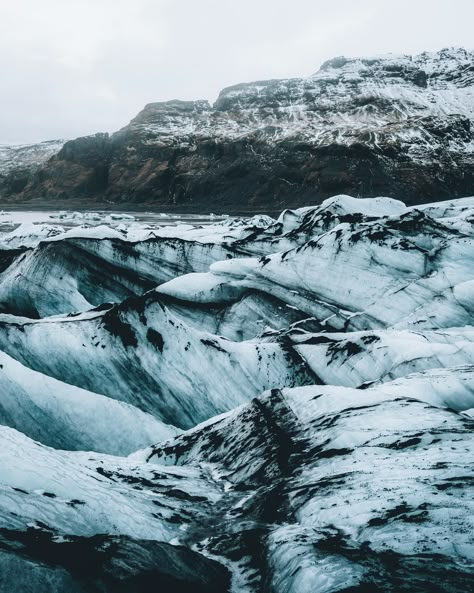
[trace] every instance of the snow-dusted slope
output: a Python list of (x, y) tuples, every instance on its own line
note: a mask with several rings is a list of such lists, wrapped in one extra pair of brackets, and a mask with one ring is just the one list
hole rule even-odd
[(66, 140), (53, 140), (35, 144), (27, 145), (0, 145), (0, 196), (3, 198), (10, 195), (16, 196), (23, 191), (39, 169), (46, 164), (48, 160), (60, 151)]
[(21, 227), (2, 236), (0, 291), (3, 312), (0, 316), (0, 590), (31, 590), (35, 593), (149, 591), (157, 589), (200, 593), (429, 592), (464, 593), (474, 587), (473, 491), (474, 405), (474, 198), (410, 207), (390, 198), (360, 200), (340, 194), (317, 206), (285, 211), (277, 218), (230, 219), (203, 227), (184, 225), (153, 230), (137, 224), (122, 228), (31, 229), (30, 238)]
[(64, 144), (66, 140), (53, 140), (40, 143), (27, 145), (0, 145), (0, 175), (6, 175), (12, 171), (17, 170), (33, 170), (43, 164), (50, 158), (59, 151)]
[[(143, 135), (149, 143), (173, 142), (183, 147), (193, 142), (196, 137), (211, 136), (210, 127), (215, 126), (214, 134), (222, 141), (231, 138), (246, 138), (255, 133), (276, 145), (283, 139), (309, 140), (314, 146), (335, 143), (347, 145), (357, 141), (381, 145), (391, 136), (398, 139), (413, 158), (423, 158), (434, 130), (430, 130), (424, 118), (445, 118), (447, 125), (463, 118), (470, 120), (474, 119), (473, 52), (460, 49), (449, 49), (439, 52), (427, 52), (414, 56), (392, 54), (370, 58), (338, 58), (328, 61), (314, 75), (301, 79), (270, 80), (239, 84), (222, 91), (213, 108), (207, 102), (150, 104), (124, 130)], [(447, 147), (454, 152), (458, 141), (463, 141), (454, 136), (447, 139)], [(472, 151), (474, 147), (471, 140), (467, 147)], [(439, 147), (444, 140), (437, 138)], [(404, 125), (409, 119), (411, 126)]]
[(372, 197), (385, 194), (412, 204), (469, 195), (474, 184), (474, 77), (474, 52), (458, 48), (412, 56), (387, 55), (369, 58), (336, 58), (325, 63), (318, 72), (306, 78), (260, 81), (235, 85), (222, 91), (214, 105), (204, 101), (173, 101), (149, 104), (126, 126), (113, 135), (100, 134), (68, 142), (41, 170), (40, 174), (2, 194), (12, 200), (90, 201), (150, 204), (196, 211), (275, 211), (284, 207), (318, 203), (337, 192)]

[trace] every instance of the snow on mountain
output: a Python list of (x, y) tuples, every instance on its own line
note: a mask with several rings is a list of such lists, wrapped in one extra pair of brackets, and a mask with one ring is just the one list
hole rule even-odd
[(99, 134), (67, 142), (37, 173), (27, 176), (12, 171), (0, 185), (0, 195), (9, 202), (25, 201), (61, 204), (143, 204), (197, 212), (275, 212), (289, 206), (315, 205), (338, 192), (367, 197), (385, 195), (414, 204), (470, 195), (474, 182), (474, 53), (460, 47), (412, 56), (389, 55), (367, 58), (336, 58), (325, 63), (318, 72), (305, 78), (269, 80), (238, 84), (223, 90), (212, 107), (207, 101), (172, 101), (148, 104), (129, 124), (114, 134)]
[(33, 170), (43, 164), (61, 149), (66, 140), (53, 140), (35, 144), (23, 145), (10, 145), (0, 144), (0, 175), (5, 175), (16, 169)]
[(474, 326), (473, 197), (411, 207), (389, 197), (361, 200), (340, 194), (317, 206), (286, 210), (277, 218), (228, 219), (208, 225), (177, 225), (152, 230), (135, 222), (120, 229), (92, 228), (99, 220), (49, 234), (38, 224), (17, 231), (27, 242), (8, 244), (15, 234), (1, 232), (0, 317), (0, 584), (7, 590), (104, 592), (166, 590), (229, 593), (296, 593), (365, 591), (465, 593), (474, 586), (473, 492)]
[[(415, 147), (418, 141), (427, 143), (428, 135), (423, 128), (423, 117), (448, 117), (454, 115), (474, 119), (473, 53), (460, 49), (449, 49), (438, 52), (397, 56), (391, 55), (358, 59), (336, 58), (325, 63), (314, 75), (301, 79), (270, 80), (239, 84), (223, 90), (213, 108), (206, 102), (176, 102), (150, 104), (124, 130), (144, 134), (147, 142), (165, 143), (168, 139), (182, 146), (192, 142), (196, 136), (218, 136), (222, 139), (238, 137), (243, 139), (254, 133), (268, 134), (269, 141), (276, 143), (285, 138), (307, 138), (319, 145), (329, 141), (347, 144), (363, 134), (380, 134), (380, 141), (385, 136), (402, 134), (402, 141)], [(398, 124), (412, 118), (412, 126), (403, 132)], [(470, 150), (474, 150), (474, 144), (469, 143)], [(211, 134), (211, 125), (217, 129)]]

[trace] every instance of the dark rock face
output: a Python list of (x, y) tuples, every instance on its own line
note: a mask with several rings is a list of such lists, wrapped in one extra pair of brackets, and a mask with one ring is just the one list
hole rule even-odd
[(403, 200), (409, 204), (470, 195), (474, 183), (474, 135), (472, 127), (474, 116), (474, 53), (459, 48), (414, 56), (390, 56), (370, 59), (348, 59), (341, 57), (326, 62), (316, 74), (305, 79), (274, 80), (235, 85), (224, 90), (212, 107), (207, 101), (174, 101), (150, 104), (127, 126), (113, 135), (100, 134), (66, 143), (62, 150), (28, 179), (15, 177), (0, 185), (0, 196), (11, 201), (46, 200), (64, 203), (82, 199), (92, 203), (143, 204), (183, 210), (220, 210), (224, 211), (271, 210), (318, 203), (337, 192), (367, 197), (384, 195)]

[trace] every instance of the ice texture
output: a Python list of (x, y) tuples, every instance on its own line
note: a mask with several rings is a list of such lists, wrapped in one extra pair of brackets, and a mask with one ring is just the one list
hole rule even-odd
[(224, 593), (288, 593), (392, 591), (464, 593), (474, 587), (474, 475), (471, 461), (474, 449), (474, 197), (412, 207), (386, 197), (362, 200), (341, 194), (317, 206), (285, 211), (276, 218), (258, 217), (149, 228), (148, 224), (122, 219), (120, 228), (83, 220), (69, 229), (30, 221), (0, 236), (0, 588), (50, 593), (169, 590)]

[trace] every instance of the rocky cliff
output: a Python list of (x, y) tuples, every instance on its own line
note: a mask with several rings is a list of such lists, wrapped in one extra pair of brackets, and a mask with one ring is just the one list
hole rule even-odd
[(230, 211), (271, 210), (317, 203), (338, 192), (367, 197), (383, 195), (402, 199), (409, 204), (470, 195), (474, 186), (474, 52), (461, 49), (447, 49), (434, 53), (425, 53), (415, 56), (388, 56), (360, 59), (337, 58), (323, 64), (319, 71), (308, 78), (264, 81), (237, 85), (223, 90), (212, 107), (207, 101), (150, 103), (125, 127), (112, 135), (100, 134), (67, 142), (62, 149), (21, 184), (0, 183), (3, 200), (24, 201), (75, 202), (157, 205), (163, 208)]
[(33, 174), (49, 160), (53, 156), (59, 152), (65, 142), (64, 140), (53, 140), (36, 144), (16, 145), (10, 145), (0, 144), (0, 197), (21, 195), (21, 194), (31, 179)]

